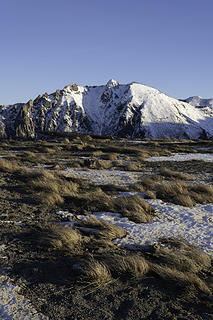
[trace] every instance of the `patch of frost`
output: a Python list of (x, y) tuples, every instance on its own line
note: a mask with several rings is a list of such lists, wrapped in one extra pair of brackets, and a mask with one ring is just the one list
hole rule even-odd
[(167, 156), (151, 157), (146, 159), (146, 161), (152, 162), (165, 161), (185, 161), (198, 160), (202, 160), (208, 162), (213, 162), (213, 154), (209, 153), (201, 154), (203, 153), (182, 153), (178, 153), (171, 156)]
[(203, 205), (197, 205), (191, 208), (164, 202), (162, 200), (152, 199), (153, 200), (146, 200), (155, 208), (157, 215), (151, 223), (138, 224), (133, 222), (119, 214), (114, 214), (106, 212), (96, 212), (94, 214), (98, 219), (112, 223), (122, 227), (127, 231), (127, 236), (124, 238), (115, 240), (115, 243), (120, 246), (126, 247), (130, 249), (135, 249), (140, 246), (144, 246), (156, 243), (160, 238), (181, 238), (190, 244), (198, 246), (207, 254), (213, 256), (213, 204)]
[(0, 275), (0, 283), (1, 287), (0, 294), (0, 318), (3, 320), (11, 320), (15, 319), (28, 320), (48, 320), (49, 318), (37, 312), (27, 299), (26, 299), (21, 295), (19, 294), (20, 288), (17, 286), (13, 285), (11, 281), (8, 277), (4, 275)]
[(76, 168), (71, 168), (73, 169), (68, 169), (62, 170), (62, 173), (67, 176), (71, 176), (77, 178), (83, 179), (87, 179), (91, 182), (97, 184), (116, 184), (125, 185), (137, 182), (140, 178), (144, 176), (144, 173), (140, 172), (130, 172), (119, 170), (100, 170), (92, 169), (84, 170)]

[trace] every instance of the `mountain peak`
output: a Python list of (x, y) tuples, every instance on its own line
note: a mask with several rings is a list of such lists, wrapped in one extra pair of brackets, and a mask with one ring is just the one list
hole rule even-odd
[(106, 83), (108, 84), (106, 84), (108, 88), (118, 86), (120, 83), (113, 79), (111, 79)]
[(40, 138), (44, 132), (75, 132), (98, 135), (160, 139), (166, 136), (170, 138), (185, 138), (190, 139), (209, 138), (213, 138), (213, 99), (202, 99), (195, 97), (195, 101), (188, 102), (187, 100), (180, 101), (170, 97), (153, 88), (135, 82), (120, 85), (116, 80), (110, 79), (106, 85), (85, 87), (79, 86), (76, 84), (71, 84), (52, 94), (44, 94), (41, 99), (38, 98), (26, 104), (18, 104), (0, 108), (0, 137), (15, 138), (13, 137), (28, 138)]

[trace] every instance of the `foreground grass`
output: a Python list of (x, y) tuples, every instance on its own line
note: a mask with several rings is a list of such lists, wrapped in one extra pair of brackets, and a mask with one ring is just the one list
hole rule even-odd
[[(201, 304), (205, 310), (210, 310), (213, 284), (212, 280), (212, 261), (202, 251), (179, 240), (165, 239), (158, 245), (153, 245), (147, 248), (138, 248), (138, 251), (130, 251), (117, 247), (113, 243), (113, 239), (125, 237), (127, 232), (120, 227), (98, 220), (91, 215), (94, 211), (103, 211), (118, 212), (138, 223), (151, 221), (154, 215), (153, 210), (143, 198), (137, 196), (113, 197), (120, 191), (138, 190), (145, 193), (148, 198), (160, 198), (167, 201), (188, 206), (203, 203), (213, 202), (212, 185), (191, 182), (193, 175), (199, 167), (199, 171), (211, 172), (212, 164), (203, 164), (196, 162), (180, 164), (167, 163), (165, 169), (161, 163), (148, 163), (144, 160), (149, 156), (170, 154), (176, 150), (190, 153), (195, 142), (176, 145), (168, 141), (148, 141), (148, 145), (128, 145), (112, 139), (99, 139), (88, 137), (77, 137), (69, 139), (31, 143), (11, 141), (2, 145), (2, 152), (7, 153), (8, 157), (0, 159), (0, 175), (2, 180), (0, 205), (5, 209), (8, 204), (8, 213), (5, 219), (10, 220), (15, 212), (15, 221), (24, 221), (23, 211), (27, 216), (24, 226), (2, 223), (1, 240), (8, 245), (4, 255), (9, 258), (0, 260), (1, 267), (8, 269), (12, 277), (24, 279), (26, 286), (25, 292), (30, 293), (36, 307), (41, 306), (41, 311), (47, 314), (53, 319), (66, 318), (55, 313), (55, 301), (68, 302), (66, 312), (70, 311), (80, 296), (74, 297), (76, 291), (82, 292), (82, 296), (87, 297), (87, 307), (94, 294), (96, 306), (103, 307), (97, 297), (100, 292), (107, 297), (104, 303), (111, 297), (113, 301), (117, 294), (119, 300), (122, 292), (129, 298), (120, 307), (124, 309), (124, 314), (120, 311), (118, 318), (126, 317), (126, 307), (131, 299), (136, 305), (138, 310), (143, 301), (144, 305), (150, 304), (149, 290), (154, 287), (156, 299), (165, 291), (165, 295), (160, 303), (163, 304), (165, 297), (170, 301), (175, 300), (175, 304), (192, 297), (192, 301), (199, 301), (199, 309)], [(125, 170), (151, 172), (150, 177), (142, 179), (137, 185), (123, 187), (116, 185), (95, 186), (79, 179), (69, 178), (57, 173), (57, 169), (78, 166), (85, 169), (89, 168), (102, 169), (118, 167)], [(73, 227), (60, 225), (60, 217), (54, 213), (59, 209), (68, 209), (74, 216), (72, 223)], [(38, 164), (51, 164), (50, 170), (28, 168)], [(90, 217), (82, 221), (77, 218), (80, 213)], [(14, 155), (8, 151), (15, 147), (19, 152)], [(65, 160), (59, 163), (53, 159), (60, 157)], [(50, 312), (49, 305), (54, 306), (54, 314)], [(24, 208), (29, 200), (31, 205)], [(208, 144), (200, 142), (201, 146)], [(133, 293), (129, 294), (132, 287)], [(135, 307), (131, 304), (131, 310)], [(141, 315), (135, 315), (139, 319)]]
[[(110, 241), (115, 237), (121, 237), (125, 236), (125, 232), (119, 227), (112, 226), (108, 223), (100, 222), (95, 219), (90, 218), (88, 221), (74, 224), (74, 230), (71, 226), (51, 225), (34, 225), (28, 228), (27, 232), (22, 232), (16, 235), (19, 239), (18, 246), (22, 253), (24, 247), (29, 250), (25, 254), (38, 261), (42, 257), (42, 265), (50, 259), (58, 262), (62, 259), (69, 271), (69, 279), (80, 284), (103, 288), (113, 282), (121, 281), (125, 283), (143, 281), (144, 276), (153, 277), (164, 283), (163, 285), (180, 294), (184, 292), (192, 296), (201, 293), (209, 296), (213, 294), (212, 287), (212, 283), (208, 280), (212, 270), (212, 262), (210, 257), (206, 255), (198, 248), (188, 244), (179, 239), (162, 239), (158, 246), (152, 245), (146, 248), (142, 248), (137, 251), (130, 251), (118, 248)], [(38, 271), (37, 277), (44, 277), (39, 273), (42, 271)], [(110, 231), (108, 239), (107, 236), (108, 229)], [(85, 234), (85, 226), (88, 230)]]

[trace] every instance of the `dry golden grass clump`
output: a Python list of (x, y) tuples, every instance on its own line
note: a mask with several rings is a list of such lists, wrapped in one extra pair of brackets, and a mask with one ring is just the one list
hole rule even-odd
[(48, 225), (46, 225), (41, 227), (37, 230), (36, 237), (36, 242), (43, 247), (44, 247), (50, 250), (57, 250), (66, 251), (69, 253), (76, 253), (81, 251), (82, 239), (82, 237), (79, 231), (75, 230), (71, 227), (67, 226), (63, 226), (52, 224)]
[(102, 185), (99, 185), (99, 186), (102, 190), (104, 192), (109, 192), (117, 194), (120, 191), (129, 191), (129, 186), (120, 185), (112, 184), (106, 184)]
[(66, 205), (69, 209), (75, 212), (79, 212), (87, 214), (87, 213), (91, 213), (97, 211), (106, 211), (106, 209), (110, 208), (110, 206), (111, 198), (104, 193), (101, 189), (97, 189), (94, 191), (88, 191), (81, 193), (74, 193), (69, 195), (65, 197)]
[(95, 169), (100, 169), (98, 170), (104, 169), (108, 169), (112, 167), (112, 163), (111, 161), (103, 160), (95, 160), (93, 167)]
[(118, 160), (116, 159), (120, 158), (120, 154), (116, 153), (106, 153), (108, 154), (104, 154), (100, 157), (103, 159), (106, 160)]
[(70, 181), (60, 174), (52, 171), (44, 170), (34, 170), (25, 168), (21, 168), (21, 169), (17, 171), (17, 179), (18, 179), (24, 182), (27, 189), (33, 196), (33, 200), (45, 206), (63, 205), (64, 201), (64, 196), (75, 193), (78, 189), (77, 183)]
[(108, 267), (102, 262), (100, 262), (96, 260), (92, 257), (90, 257), (87, 262), (85, 262), (81, 269), (81, 276), (80, 278), (81, 282), (97, 287), (101, 287), (105, 286), (111, 282), (112, 282), (113, 278), (112, 279), (111, 273)]
[(123, 160), (113, 160), (112, 162), (112, 166), (115, 167), (123, 167)]
[(104, 154), (103, 151), (98, 150), (93, 152), (92, 153), (91, 155), (95, 157), (99, 157), (103, 155)]
[(168, 246), (165, 247), (159, 246), (155, 248), (155, 251), (148, 257), (151, 257), (151, 261), (149, 262), (150, 270), (161, 278), (174, 284), (183, 289), (184, 288), (193, 293), (194, 291), (199, 290), (207, 294), (211, 294), (211, 289), (205, 281), (201, 277), (202, 274), (211, 270), (211, 258), (205, 254), (198, 248), (183, 242), (184, 241), (173, 239), (166, 239), (161, 241)]
[(60, 147), (53, 145), (50, 145), (46, 146), (41, 146), (39, 149), (39, 150), (41, 153), (54, 154), (54, 153), (56, 154), (62, 150), (61, 147)]
[(149, 222), (152, 221), (154, 214), (154, 210), (145, 200), (140, 197), (136, 195), (125, 197), (119, 197), (113, 198), (104, 193), (101, 189), (97, 189), (94, 191), (81, 194), (76, 194), (65, 197), (66, 202), (66, 206), (71, 210), (75, 212), (82, 212), (86, 214), (94, 212), (102, 212), (106, 211), (111, 212), (117, 212), (127, 217), (133, 221), (137, 223)]
[(42, 162), (48, 163), (50, 160), (47, 154), (45, 153), (46, 154), (35, 152), (29, 151), (25, 151), (24, 153), (20, 155), (20, 156), (23, 161), (27, 161), (35, 163), (40, 163), (40, 162), (44, 163)]
[(152, 189), (151, 190), (155, 189), (157, 181), (156, 182), (157, 178), (157, 177), (150, 177), (144, 178), (141, 180), (140, 179), (140, 184), (141, 184), (148, 189)]
[(125, 256), (115, 255), (109, 256), (104, 259), (105, 262), (113, 275), (114, 276), (116, 276), (137, 279), (141, 278), (149, 272), (149, 265), (145, 258), (137, 254), (133, 254), (135, 255), (129, 255)]
[(194, 180), (192, 179), (194, 178), (189, 175), (185, 174), (181, 172), (170, 170), (172, 169), (162, 167), (161, 169), (160, 167), (160, 171), (159, 169), (161, 175), (166, 177), (178, 179), (185, 180)]
[(156, 193), (152, 191), (147, 191), (145, 195), (144, 196), (145, 199), (156, 199)]
[(113, 199), (113, 203), (115, 212), (117, 212), (121, 213), (128, 218), (133, 221), (137, 223), (151, 222), (153, 218), (154, 214), (154, 209), (142, 198), (137, 195), (133, 195), (135, 196), (122, 197), (118, 197)]
[[(175, 245), (170, 245), (170, 247), (161, 247), (157, 248), (154, 255), (157, 259), (160, 264), (169, 266), (183, 272), (188, 272), (197, 273), (202, 270), (206, 270), (210, 269), (211, 265), (211, 258), (205, 254), (198, 248), (185, 243), (180, 241), (181, 246), (179, 248), (174, 246)], [(172, 240), (168, 240), (169, 245), (176, 241)]]
[(16, 162), (7, 160), (2, 158), (0, 158), (0, 171), (4, 172), (13, 173), (17, 171), (19, 167), (18, 166)]
[(136, 157), (137, 161), (141, 162), (142, 160), (142, 162), (147, 158), (150, 156), (148, 152), (139, 150), (136, 155)]
[(140, 163), (136, 162), (130, 162), (124, 166), (124, 169), (128, 171), (140, 171), (141, 167)]
[(5, 158), (10, 161), (12, 160), (13, 161), (17, 160), (16, 161), (18, 160), (18, 156), (17, 153), (12, 152), (8, 152)]
[(213, 202), (213, 189), (211, 186), (203, 184), (187, 184), (183, 182), (179, 181), (178, 181), (174, 183), (168, 183), (164, 182), (160, 184), (157, 184), (155, 189), (157, 198), (170, 202), (181, 205), (191, 207), (197, 203), (204, 204), (205, 204)]
[(211, 294), (211, 291), (207, 284), (195, 274), (188, 272), (182, 272), (172, 268), (155, 264), (151, 266), (151, 270), (161, 278), (166, 281), (169, 281), (174, 284), (178, 287), (192, 293), (194, 291), (197, 289), (207, 294)]
[(94, 234), (99, 237), (104, 239), (111, 240), (124, 237), (126, 235), (126, 231), (121, 227), (117, 226), (113, 224), (98, 220), (95, 216), (90, 216), (87, 220), (81, 221), (77, 224), (80, 228), (80, 230), (84, 231), (86, 227), (86, 233), (89, 233)]

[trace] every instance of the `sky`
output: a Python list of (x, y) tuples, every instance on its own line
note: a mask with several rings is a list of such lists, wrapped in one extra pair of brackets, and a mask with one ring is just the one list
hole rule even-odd
[(26, 102), (45, 92), (51, 93), (69, 84), (74, 83), (81, 85), (98, 85), (105, 84), (111, 77), (121, 83), (129, 83), (135, 81), (156, 88), (172, 97), (181, 98), (197, 95), (207, 98), (213, 98), (213, 61), (212, 57), (213, 49), (213, 0), (45, 0), (0, 0), (0, 104), (10, 104), (20, 102)]

